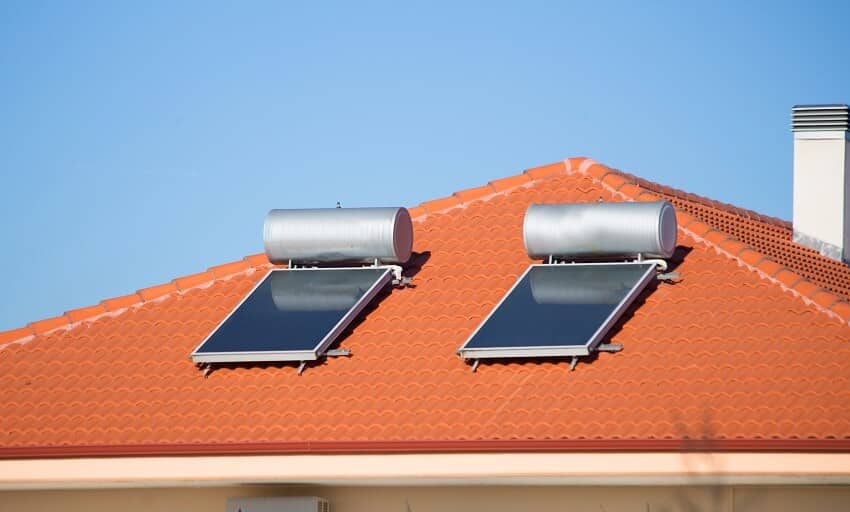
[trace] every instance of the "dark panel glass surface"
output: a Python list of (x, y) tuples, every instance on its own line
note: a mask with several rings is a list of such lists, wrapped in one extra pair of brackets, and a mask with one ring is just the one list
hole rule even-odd
[(475, 348), (583, 346), (589, 343), (591, 337), (651, 266), (650, 264), (614, 265), (560, 265), (532, 267), (464, 348)]
[(255, 290), (196, 352), (200, 354), (222, 352), (287, 351), (314, 350), (343, 317), (388, 270), (379, 268), (358, 269), (324, 269), (278, 270), (271, 272)]

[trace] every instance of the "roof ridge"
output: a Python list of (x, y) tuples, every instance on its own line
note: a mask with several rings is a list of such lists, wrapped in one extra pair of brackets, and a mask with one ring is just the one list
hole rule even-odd
[[(0, 350), (10, 345), (29, 342), (37, 336), (49, 334), (61, 330), (68, 330), (106, 316), (115, 316), (131, 308), (136, 308), (150, 302), (160, 302), (174, 293), (184, 293), (192, 289), (208, 287), (215, 282), (228, 279), (242, 273), (272, 266), (264, 253), (247, 256), (243, 259), (211, 267), (203, 272), (175, 278), (169, 282), (140, 289), (129, 295), (104, 299), (98, 304), (70, 310), (58, 316), (31, 322), (24, 327), (0, 331)], [(528, 169), (519, 174), (493, 180), (485, 185), (459, 191), (448, 196), (424, 202), (408, 210), (413, 221), (422, 221), (430, 215), (443, 213), (456, 208), (462, 208), (471, 203), (485, 201), (511, 192), (517, 189), (531, 186), (544, 179), (571, 172), (573, 165), (589, 159), (583, 157), (578, 157)]]
[[(733, 236), (703, 221), (692, 214), (676, 209), (676, 213), (679, 229), (698, 241), (712, 248), (719, 254), (726, 256), (749, 270), (753, 271), (763, 279), (777, 285), (782, 289), (803, 300), (805, 304), (815, 307), (819, 311), (839, 320), (846, 324), (850, 323), (850, 304), (839, 296), (819, 286), (788, 267), (778, 263), (757, 249), (740, 241)], [(581, 170), (596, 180), (614, 194), (632, 201), (655, 201), (663, 199), (648, 191), (629, 174), (606, 166), (597, 162), (588, 163), (589, 159), (581, 164)], [(785, 221), (753, 212), (752, 219), (772, 223)], [(731, 207), (727, 211), (731, 213), (750, 211), (721, 203), (717, 204)], [(640, 178), (639, 181), (667, 188)], [(718, 208), (712, 204), (705, 204), (711, 207)]]
[[(786, 221), (655, 183), (606, 166), (588, 157), (573, 157), (561, 161), (527, 169), (518, 174), (492, 180), (485, 185), (461, 190), (447, 196), (423, 202), (409, 209), (413, 221), (422, 221), (428, 217), (508, 194), (518, 189), (532, 186), (553, 177), (578, 173), (591, 177), (616, 196), (633, 201), (655, 201), (663, 199), (651, 192), (667, 194), (773, 225), (789, 227)], [(74, 328), (106, 316), (115, 316), (129, 309), (164, 300), (175, 293), (181, 294), (197, 288), (206, 288), (217, 282), (272, 266), (264, 253), (258, 253), (227, 263), (210, 267), (204, 272), (174, 278), (169, 282), (140, 289), (129, 295), (104, 299), (98, 304), (66, 311), (63, 315), (31, 322), (25, 326), (0, 332), (0, 351), (9, 345), (29, 342), (37, 336)], [(837, 295), (820, 287), (791, 269), (776, 262), (753, 247), (687, 213), (676, 209), (679, 228), (695, 239), (711, 247), (785, 290), (828, 315), (850, 324), (850, 304)]]
[(681, 200), (695, 203), (749, 219), (784, 228), (791, 229), (793, 225), (789, 221), (776, 217), (765, 215), (755, 211), (743, 208), (706, 197), (657, 183), (623, 171), (619, 169), (612, 169), (641, 187), (651, 192), (659, 193), (674, 196)]
[(417, 206), (409, 209), (411, 216), (414, 220), (423, 220), (430, 215), (441, 214), (459, 208), (464, 208), (470, 204), (489, 200), (496, 197), (502, 196), (521, 188), (526, 188), (553, 177), (580, 171), (579, 167), (585, 162), (593, 161), (586, 157), (574, 157), (552, 163), (527, 169), (521, 173), (493, 180), (482, 186), (465, 189), (453, 193), (453, 194), (421, 203)]
[(168, 282), (140, 289), (131, 294), (104, 299), (97, 304), (66, 311), (61, 315), (31, 322), (22, 327), (0, 332), (0, 350), (14, 344), (26, 343), (40, 335), (45, 335), (64, 330), (66, 331), (102, 318), (117, 316), (131, 309), (136, 309), (150, 303), (160, 302), (175, 294), (182, 294), (195, 289), (207, 288), (216, 282), (225, 281), (237, 276), (252, 273), (272, 266), (264, 253), (248, 255), (242, 259), (210, 267), (205, 271), (175, 278)]

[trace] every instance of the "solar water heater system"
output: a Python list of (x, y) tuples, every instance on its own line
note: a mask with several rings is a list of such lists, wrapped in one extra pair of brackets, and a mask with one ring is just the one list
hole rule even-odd
[(268, 213), (264, 226), (264, 243), (266, 255), (272, 263), (287, 264), (287, 268), (272, 269), (191, 354), (193, 362), (204, 365), (228, 363), (298, 361), (300, 374), (307, 362), (329, 355), (346, 355), (342, 352), (328, 349), (366, 306), (389, 284), (403, 282), (400, 265), (410, 258), (413, 240), (412, 221), (406, 208), (320, 209), (273, 210)]
[(527, 254), (534, 259), (544, 259), (544, 263), (531, 265), (458, 350), (460, 356), (477, 368), (480, 358), (571, 357), (571, 370), (580, 358), (597, 351), (620, 349), (614, 345), (603, 345), (602, 341), (626, 310), (656, 276), (656, 267), (667, 268), (664, 260), (672, 255), (676, 246), (677, 226), (674, 209), (668, 201), (652, 202), (531, 205), (525, 215), (523, 233)]

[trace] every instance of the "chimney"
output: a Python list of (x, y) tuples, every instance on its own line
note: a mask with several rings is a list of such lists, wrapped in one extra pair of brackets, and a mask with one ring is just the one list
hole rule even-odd
[(848, 130), (848, 105), (799, 105), (792, 108), (792, 129), (794, 136), (793, 177), (793, 240), (818, 251), (828, 257), (850, 263), (850, 134)]

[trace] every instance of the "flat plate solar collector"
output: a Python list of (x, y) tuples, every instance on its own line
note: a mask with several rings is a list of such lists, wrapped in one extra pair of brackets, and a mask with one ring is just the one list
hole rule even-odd
[(289, 361), (306, 361), (318, 359), (364, 308), (392, 278), (391, 269), (383, 267), (366, 267), (362, 268), (333, 268), (279, 269), (271, 270), (202, 343), (190, 355), (195, 363), (223, 363)]
[(586, 356), (594, 350), (630, 305), (655, 276), (655, 263), (625, 263), (538, 264), (530, 266), (497, 306), (459, 349), (458, 353), (465, 359), (527, 357)]

